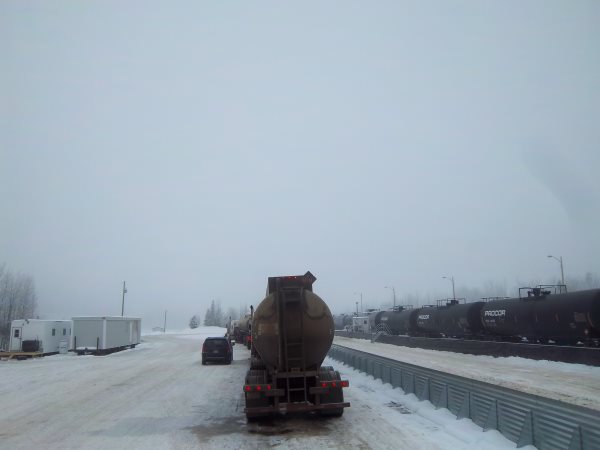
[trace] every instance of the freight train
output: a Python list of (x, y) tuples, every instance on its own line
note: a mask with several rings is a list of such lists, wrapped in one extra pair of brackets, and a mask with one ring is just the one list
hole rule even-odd
[(339, 417), (350, 404), (344, 401), (343, 390), (348, 384), (333, 367), (321, 365), (331, 346), (334, 335), (333, 317), (326, 303), (311, 290), (316, 278), (308, 271), (305, 275), (273, 277), (268, 278), (267, 292), (265, 297), (252, 313), (249, 323), (251, 335), (251, 358), (243, 389), (245, 396), (245, 413), (248, 420), (279, 413), (300, 412), (317, 412), (322, 415)]
[(519, 298), (499, 298), (487, 301), (480, 301), (469, 303), (461, 303), (455, 299), (448, 300), (437, 305), (418, 308), (400, 308), (396, 310), (380, 312), (375, 318), (375, 326), (387, 328), (391, 334), (432, 337), (448, 337), (468, 339), (490, 339), (520, 342), (600, 346), (600, 289), (587, 290), (567, 293), (564, 285), (541, 285), (534, 288), (519, 288)]

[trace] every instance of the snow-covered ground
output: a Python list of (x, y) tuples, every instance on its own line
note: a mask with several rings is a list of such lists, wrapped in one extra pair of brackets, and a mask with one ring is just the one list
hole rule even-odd
[(515, 357), (504, 357), (480, 356), (449, 352), (404, 347), (381, 343), (372, 343), (366, 340), (335, 336), (334, 343), (336, 344), (400, 361), (494, 384), (595, 409), (600, 411), (600, 367), (530, 359)]
[(350, 388), (345, 390), (346, 398), (352, 405), (341, 418), (322, 419), (318, 417), (275, 418), (263, 422), (247, 423), (243, 412), (244, 404), (242, 386), (248, 365), (249, 351), (239, 344), (234, 347), (233, 365), (201, 365), (200, 348), (204, 337), (223, 335), (225, 330), (218, 328), (200, 328), (196, 330), (143, 336), (143, 343), (135, 349), (100, 357), (92, 356), (58, 355), (35, 360), (0, 362), (0, 449), (192, 449), (260, 449), (267, 448), (296, 449), (334, 448), (341, 449), (508, 449), (516, 446), (494, 431), (484, 432), (467, 419), (458, 420), (446, 410), (437, 410), (427, 402), (419, 402), (414, 395), (406, 394), (328, 358), (325, 363), (335, 366), (350, 383)]

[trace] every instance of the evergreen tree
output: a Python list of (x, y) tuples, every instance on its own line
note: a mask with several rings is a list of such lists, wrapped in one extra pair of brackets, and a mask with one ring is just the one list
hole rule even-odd
[(221, 306), (220, 301), (217, 301), (216, 305), (215, 314), (215, 318), (214, 316), (215, 321), (214, 325), (217, 326), (223, 326), (225, 325), (225, 321)]
[(200, 324), (200, 318), (197, 316), (199, 315), (195, 315), (190, 319), (189, 326), (192, 329), (198, 328)]
[(207, 310), (205, 315), (204, 324), (206, 326), (214, 326), (215, 324), (215, 303), (213, 299), (210, 306)]

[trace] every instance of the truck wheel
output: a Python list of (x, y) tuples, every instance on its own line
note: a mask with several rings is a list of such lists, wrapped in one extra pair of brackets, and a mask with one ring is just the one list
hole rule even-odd
[[(327, 395), (321, 395), (321, 404), (344, 403), (343, 391), (341, 387), (335, 389), (331, 389)], [(326, 366), (319, 371), (319, 379), (322, 381), (336, 381), (341, 379), (339, 372), (333, 370), (332, 366)], [(332, 409), (321, 410), (321, 415), (327, 417), (339, 417), (343, 415), (344, 408), (336, 408)]]
[(251, 369), (256, 370), (262, 370), (266, 369), (266, 367), (264, 363), (261, 359), (254, 356), (252, 356), (250, 360), (250, 365)]
[(321, 415), (325, 417), (339, 417), (343, 416), (344, 408), (336, 408), (338, 409), (323, 410), (321, 411)]
[[(245, 380), (246, 384), (265, 384), (267, 379), (265, 370), (248, 370)], [(246, 408), (267, 407), (270, 403), (268, 397), (252, 398), (248, 398), (249, 393), (245, 393), (245, 402)], [(270, 413), (258, 412), (250, 412), (246, 412), (246, 417), (248, 421), (252, 421), (258, 419), (270, 416)]]
[(270, 415), (267, 413), (246, 413), (246, 418), (248, 422), (252, 422), (257, 421), (264, 418), (268, 417)]

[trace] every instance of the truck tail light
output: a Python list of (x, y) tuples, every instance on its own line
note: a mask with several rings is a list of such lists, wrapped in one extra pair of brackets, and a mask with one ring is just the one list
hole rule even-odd
[(267, 384), (265, 385), (244, 385), (244, 391), (246, 392), (259, 391), (268, 391), (272, 390), (272, 386), (271, 384)]
[(342, 388), (349, 387), (349, 381), (347, 380), (340, 380), (336, 381), (324, 381), (320, 383), (322, 388), (335, 388), (340, 387)]

